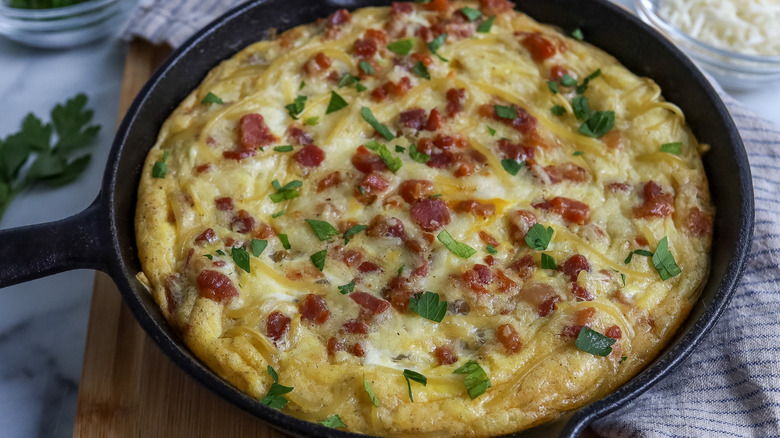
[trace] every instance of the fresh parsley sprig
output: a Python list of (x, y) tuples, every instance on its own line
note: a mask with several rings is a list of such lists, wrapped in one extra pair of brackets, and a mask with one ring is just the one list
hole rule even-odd
[(268, 374), (272, 377), (273, 382), (267, 393), (260, 401), (261, 403), (274, 409), (280, 410), (285, 407), (288, 401), (283, 395), (293, 391), (294, 387), (287, 387), (279, 384), (279, 378), (277, 372), (269, 365), (267, 369)]
[(455, 374), (462, 374), (466, 375), (464, 382), (467, 392), (471, 400), (475, 399), (486, 392), (486, 390), (492, 386), (489, 378), (484, 370), (477, 362), (470, 360), (453, 372)]
[(470, 257), (476, 253), (476, 250), (465, 243), (457, 242), (451, 235), (447, 230), (443, 230), (437, 235), (437, 239), (448, 249), (454, 254), (462, 258), (466, 259)]
[(414, 402), (410, 381), (413, 380), (417, 382), (422, 384), (423, 386), (427, 386), (427, 378), (423, 375), (417, 372), (407, 369), (403, 369), (403, 375), (406, 381), (408, 390), (408, 394), (411, 402)]
[(410, 310), (429, 320), (439, 323), (443, 320), (447, 310), (447, 301), (440, 301), (439, 294), (428, 291), (422, 293), (418, 293), (410, 297)]
[(575, 342), (575, 346), (582, 351), (599, 356), (608, 356), (612, 351), (611, 347), (617, 340), (608, 337), (583, 325)]
[(552, 227), (545, 228), (543, 225), (537, 223), (528, 231), (525, 237), (525, 241), (531, 249), (542, 251), (546, 250), (552, 238), (554, 231)]

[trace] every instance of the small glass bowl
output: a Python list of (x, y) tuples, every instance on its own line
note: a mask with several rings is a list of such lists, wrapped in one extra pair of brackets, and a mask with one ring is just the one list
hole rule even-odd
[(26, 45), (44, 48), (67, 48), (91, 42), (107, 36), (118, 30), (124, 20), (126, 12), (136, 3), (130, 0), (91, 0), (70, 6), (48, 9), (24, 9), (8, 7), (3, 0), (0, 0), (0, 34), (10, 39)]
[(680, 48), (701, 67), (712, 75), (725, 88), (736, 90), (744, 90), (762, 87), (772, 82), (780, 80), (780, 56), (763, 56), (746, 54), (719, 48), (697, 40), (669, 22), (657, 12), (660, 1), (675, 1), (673, 0), (636, 0), (635, 2), (639, 17), (660, 32)]

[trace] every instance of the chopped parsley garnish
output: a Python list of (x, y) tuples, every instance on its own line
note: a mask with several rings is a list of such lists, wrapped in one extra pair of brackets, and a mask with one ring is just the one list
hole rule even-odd
[(549, 90), (554, 94), (558, 94), (560, 90), (559, 89), (559, 84), (555, 81), (547, 81), (547, 85)]
[(670, 153), (675, 155), (679, 155), (682, 151), (682, 143), (678, 142), (675, 142), (671, 143), (662, 144), (659, 151)]
[(366, 378), (364, 374), (363, 376), (363, 383), (365, 392), (368, 394), (370, 400), (375, 407), (378, 407), (380, 404), (379, 400), (375, 394), (373, 388), (369, 382)]
[(467, 392), (471, 400), (475, 399), (486, 392), (487, 389), (491, 387), (491, 383), (486, 373), (478, 363), (472, 360), (470, 360), (453, 372), (455, 374), (462, 374), (466, 375), (464, 382)]
[(462, 258), (466, 259), (470, 257), (476, 253), (476, 250), (468, 245), (457, 241), (453, 238), (447, 230), (442, 230), (437, 236), (438, 240), (448, 249), (454, 254)]
[(628, 264), (630, 263), (632, 259), (634, 254), (640, 255), (643, 256), (652, 257), (653, 253), (647, 250), (642, 249), (638, 249), (629, 253), (629, 254), (625, 260), (624, 259), (624, 264)]
[(238, 267), (242, 269), (248, 273), (250, 273), (250, 259), (249, 254), (245, 248), (241, 247), (233, 247), (231, 250), (231, 255), (234, 261)]
[(581, 156), (585, 153), (581, 151), (576, 151), (571, 155), (574, 156)]
[(433, 194), (428, 197), (431, 199), (433, 199), (441, 197), (443, 195), (440, 193), (436, 193), (438, 194)]
[(272, 218), (277, 218), (281, 216), (285, 213), (285, 210), (281, 210), (271, 215)]
[(366, 194), (366, 192), (362, 185), (359, 185), (358, 188), (361, 194), (365, 196)]
[(399, 40), (392, 42), (387, 45), (387, 49), (394, 53), (401, 55), (407, 55), (411, 50), (413, 46), (413, 40), (409, 39)]
[(301, 90), (306, 86), (306, 82), (305, 81), (301, 81), (299, 86), (299, 90)]
[(410, 310), (429, 320), (439, 323), (443, 320), (447, 310), (447, 301), (439, 301), (440, 299), (439, 294), (427, 291), (424, 293), (418, 293), (410, 297)]
[(618, 363), (618, 365), (622, 364), (627, 358), (627, 356), (622, 356)]
[(402, 275), (405, 264), (403, 264), (398, 268), (397, 273), (397, 275), (400, 276)]
[(415, 161), (419, 163), (426, 163), (432, 158), (428, 154), (418, 151), (415, 145), (411, 145), (409, 151), (410, 157)]
[(318, 270), (323, 271), (327, 254), (327, 250), (323, 250), (310, 255), (310, 259), (312, 263)]
[(302, 181), (298, 180), (294, 180), (288, 183), (283, 186), (281, 186), (277, 179), (272, 182), (272, 186), (277, 191), (269, 196), (274, 203), (282, 202), (282, 201), (296, 198), (300, 195), (296, 189), (302, 186)]
[(373, 76), (375, 72), (372, 65), (368, 62), (366, 61), (362, 61), (359, 63), (359, 67), (365, 74)]
[(550, 110), (553, 114), (557, 116), (561, 116), (565, 115), (567, 111), (566, 110), (563, 106), (559, 105), (554, 105)]
[(326, 241), (339, 234), (338, 230), (326, 221), (317, 220), (311, 219), (305, 219), (305, 220), (312, 230), (317, 236), (320, 241)]
[(589, 118), (590, 112), (588, 100), (585, 96), (578, 96), (573, 98), (571, 102), (575, 117), (579, 120), (584, 120)]
[(339, 94), (334, 91), (331, 91), (331, 97), (326, 111), (326, 115), (340, 110), (348, 106), (348, 104)]
[(204, 254), (204, 258), (205, 257), (209, 260), (213, 260), (213, 256), (210, 254)]
[(358, 92), (362, 92), (368, 89), (366, 87), (360, 83), (357, 83), (356, 85), (356, 89)]
[(510, 106), (494, 105), (494, 108), (497, 115), (502, 118), (513, 120), (517, 119), (517, 112), (515, 108)]
[(476, 20), (481, 17), (482, 13), (478, 10), (470, 7), (465, 7), (460, 10), (460, 11), (470, 22), (474, 22)]
[(278, 146), (273, 148), (274, 151), (279, 152), (289, 152), (293, 151), (293, 146), (291, 145), (281, 145), (283, 146)]
[(627, 285), (626, 284), (626, 275), (624, 273), (620, 273), (620, 275), (622, 282), (623, 286)]
[(502, 159), (501, 162), (502, 166), (510, 175), (515, 176), (519, 171), (525, 164), (524, 161), (519, 163), (513, 159)]
[(533, 225), (526, 235), (525, 240), (528, 245), (531, 249), (542, 251), (547, 249), (554, 233), (554, 231), (552, 227), (545, 228), (542, 224), (536, 223), (538, 224)]
[(222, 99), (213, 93), (212, 92), (208, 92), (201, 102), (202, 103), (213, 103), (222, 105), (223, 103)]
[(441, 60), (444, 62), (450, 62), (436, 52), (445, 44), (448, 34), (444, 33), (436, 38), (428, 44), (428, 47), (431, 52)]
[(278, 236), (279, 239), (282, 244), (283, 248), (290, 251), (291, 247), (287, 234), (279, 233)]
[(666, 235), (658, 244), (655, 252), (652, 257), (652, 260), (655, 268), (660, 276), (664, 281), (681, 273), (681, 269), (677, 265), (673, 255), (668, 249), (668, 241)]
[(494, 17), (491, 17), (487, 20), (481, 23), (477, 28), (477, 32), (482, 33), (488, 33), (490, 32), (496, 16), (492, 16)]
[(496, 132), (496, 130), (490, 126), (488, 125), (487, 127), (488, 131), (491, 136), (495, 136)]
[(397, 172), (401, 168), (403, 163), (401, 159), (390, 152), (384, 144), (381, 144), (375, 141), (371, 141), (366, 144), (366, 148), (370, 149), (376, 152), (382, 160), (393, 173)]
[(268, 244), (268, 240), (252, 239), (251, 242), (252, 253), (255, 257), (259, 257), (266, 248)]
[(585, 93), (586, 90), (587, 92), (588, 86), (590, 81), (596, 78), (601, 75), (601, 71), (602, 70), (598, 69), (592, 73), (584, 79), (582, 84), (577, 87), (576, 92), (581, 95)]
[(378, 121), (368, 107), (361, 107), (361, 115), (364, 120), (368, 123), (388, 141), (392, 141), (395, 137), (386, 126), (378, 122)]
[(555, 258), (545, 253), (541, 253), (541, 268), (543, 269), (547, 269), (556, 270), (558, 266), (556, 261)]
[(338, 83), (338, 87), (340, 88), (342, 87), (351, 85), (355, 83), (359, 83), (360, 81), (359, 77), (354, 76), (349, 73), (345, 73), (341, 78)]
[(407, 384), (408, 390), (408, 394), (411, 402), (414, 402), (412, 393), (411, 388), (410, 381), (413, 380), (425, 386), (427, 385), (427, 378), (423, 375), (417, 372), (408, 369), (404, 369), (403, 374)]
[(294, 388), (281, 385), (278, 383), (279, 379), (275, 370), (269, 365), (267, 371), (274, 381), (266, 394), (259, 402), (274, 409), (280, 410), (285, 407), (288, 402), (286, 398), (281, 395), (291, 392)]
[(572, 37), (579, 41), (583, 41), (584, 40), (584, 36), (582, 30), (578, 28), (571, 32)]
[(412, 70), (413, 73), (422, 78), (430, 80), (431, 78), (430, 74), (427, 68), (423, 63), (422, 61), (418, 61), (414, 66)]
[(169, 153), (166, 149), (164, 152), (162, 161), (155, 162), (153, 166), (152, 173), (153, 178), (165, 178), (167, 171), (167, 165), (166, 163)]
[(577, 80), (575, 79), (571, 76), (567, 74), (563, 74), (563, 75), (560, 80), (560, 84), (566, 87), (573, 87), (577, 85)]
[(341, 294), (344, 295), (348, 294), (354, 291), (355, 285), (356, 284), (354, 278), (351, 282), (341, 286), (338, 286), (338, 289)]
[(582, 351), (598, 356), (608, 356), (612, 351), (611, 347), (617, 340), (608, 337), (583, 325), (575, 342), (575, 346)]
[(579, 127), (579, 132), (585, 135), (595, 138), (600, 138), (613, 128), (614, 124), (615, 113), (612, 111), (598, 111), (591, 114), (591, 116)]
[(221, 250), (217, 250), (215, 251), (218, 255), (222, 256), (225, 256), (226, 254)]
[(326, 427), (337, 428), (346, 428), (347, 426), (337, 414), (335, 414), (325, 419), (318, 422)]
[(490, 254), (493, 255), (497, 254), (498, 251), (497, 250), (492, 244), (488, 244), (486, 247), (486, 251)]
[(368, 228), (366, 225), (356, 225), (346, 230), (342, 237), (345, 239), (345, 245), (348, 244), (349, 240), (350, 237)]
[(319, 118), (318, 116), (313, 116), (315, 117), (310, 117), (304, 120), (304, 124), (311, 126), (314, 126), (318, 124)]
[(405, 148), (399, 145), (396, 145), (395, 147), (395, 151), (399, 153), (403, 153), (407, 150)]
[(297, 120), (299, 115), (304, 109), (305, 103), (307, 99), (307, 96), (300, 95), (296, 97), (293, 103), (289, 104), (285, 106), (291, 118)]

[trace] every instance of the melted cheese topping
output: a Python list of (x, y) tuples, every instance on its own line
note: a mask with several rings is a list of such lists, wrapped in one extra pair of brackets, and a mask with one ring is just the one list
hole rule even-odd
[[(456, 2), (440, 13), (419, 5), (392, 13), (388, 7), (356, 10), (346, 23), (326, 22), (293, 28), (274, 40), (255, 43), (214, 69), (168, 119), (147, 159), (139, 191), (136, 227), (139, 257), (157, 303), (194, 353), (225, 379), (260, 400), (273, 383), (265, 368), (274, 366), (283, 385), (294, 387), (284, 412), (315, 422), (336, 414), (355, 432), (404, 436), (484, 436), (508, 433), (536, 425), (599, 397), (623, 383), (653, 359), (686, 316), (707, 273), (712, 211), (697, 143), (678, 108), (662, 99), (658, 85), (630, 73), (610, 56), (511, 10), (498, 13), (490, 33), (475, 32), (476, 26), (497, 11), (482, 6), (483, 17), (471, 24), (456, 11), (477, 4)], [(554, 95), (546, 84), (556, 67), (580, 81), (600, 68), (584, 94), (592, 111), (615, 111), (614, 127), (600, 139), (582, 135), (570, 104), (576, 89), (564, 86)], [(357, 150), (372, 140), (380, 141), (403, 164), (396, 172), (378, 168), (370, 178), (353, 165)], [(665, 236), (682, 273), (663, 282), (649, 257), (635, 255), (628, 265), (623, 261), (633, 249), (653, 250)], [(519, 214), (555, 229), (547, 253), (564, 271), (540, 268), (541, 251), (531, 250), (523, 237), (529, 225)], [(409, 295), (425, 291), (437, 292), (449, 310), (440, 324), (407, 310)], [(619, 338), (606, 358), (576, 349), (573, 339), (582, 325)], [(479, 362), (493, 386), (473, 401), (466, 393), (463, 376), (452, 372), (469, 360)], [(304, 219), (324, 220), (343, 231), (358, 223), (369, 226), (346, 243), (340, 235), (321, 242)], [(241, 126), (247, 113), (262, 115), (261, 125), (276, 137), (261, 149), (241, 143), (251, 128)], [(375, 315), (336, 287), (355, 280), (355, 291), (368, 293), (388, 308)], [(250, 273), (239, 267), (230, 256), (233, 246), (251, 249), (252, 238), (269, 242), (260, 256), (250, 256)], [(477, 252), (467, 259), (456, 256), (433, 237), (444, 229)], [(306, 138), (292, 133), (301, 128), (324, 153), (324, 162), (306, 167), (300, 163)], [(400, 113), (415, 109), (424, 113), (423, 128), (434, 107), (442, 117), (441, 126), (419, 130)], [(368, 59), (359, 57), (356, 48), (372, 28), (388, 37)], [(429, 216), (412, 208), (421, 203), (446, 205), (446, 224), (421, 225)], [(274, 182), (303, 181), (296, 198), (273, 203)], [(563, 198), (585, 203), (590, 215), (581, 220), (549, 205)], [(365, 106), (398, 137), (385, 142), (360, 115)], [(415, 161), (408, 154), (413, 144), (453, 164), (435, 167)], [(384, 49), (385, 43), (417, 35), (410, 55), (399, 55)], [(659, 187), (666, 213), (647, 216), (635, 212), (655, 205), (646, 188)], [(422, 40), (446, 31), (451, 36), (438, 52), (448, 63), (432, 55)], [(526, 166), (513, 176), (503, 168), (502, 160), (513, 158), (511, 150), (523, 151)], [(493, 105), (513, 106), (527, 125), (496, 117)], [(415, 198), (401, 187), (408, 180), (428, 180), (430, 189)], [(404, 368), (426, 375), (426, 387), (412, 381), (413, 403), (408, 397)], [(566, 273), (573, 256), (584, 256), (589, 268), (571, 276)], [(459, 206), (464, 200), (493, 206), (483, 217)], [(308, 97), (296, 122), (285, 108), (300, 95)], [(381, 88), (406, 81), (410, 88), (380, 99)], [(333, 90), (349, 105), (326, 115)], [(362, 92), (353, 84), (337, 87), (345, 72), (361, 78)], [(381, 403), (375, 408), (362, 387), (365, 375)], [(311, 294), (320, 298), (328, 313), (305, 308)], [(412, 68), (418, 60), (428, 62), (429, 79), (419, 77)], [(167, 154), (165, 178), (153, 178), (153, 167)], [(658, 152), (661, 144), (680, 142), (680, 155)], [(382, 221), (403, 225), (403, 231), (383, 235)], [(324, 269), (313, 266), (311, 255), (326, 249)], [(321, 180), (338, 171), (340, 182), (320, 189)], [(360, 74), (359, 61), (371, 61), (375, 75)], [(535, 60), (532, 36), (549, 52)], [(350, 321), (364, 323), (366, 334), (344, 328)], [(219, 96), (225, 104), (201, 103), (209, 92)], [(226, 158), (225, 152), (255, 152), (239, 160)], [(367, 180), (378, 176), (388, 184), (382, 190)], [(313, 66), (319, 53), (328, 58), (330, 65)], [(568, 110), (562, 117), (550, 113), (555, 104)], [(272, 147), (293, 144), (293, 152), (277, 152)], [(280, 235), (287, 235), (291, 249), (284, 249)], [(493, 238), (497, 254), (486, 252)], [(446, 349), (455, 363), (441, 358)], [(514, 328), (515, 337), (500, 334)]]

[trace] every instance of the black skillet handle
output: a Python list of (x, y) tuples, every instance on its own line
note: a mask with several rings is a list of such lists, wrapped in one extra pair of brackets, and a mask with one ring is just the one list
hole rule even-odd
[(100, 203), (100, 196), (90, 207), (71, 217), (58, 221), (0, 231), (0, 288), (73, 269), (91, 269), (107, 271), (111, 242), (106, 238), (108, 224), (100, 224), (104, 207)]

